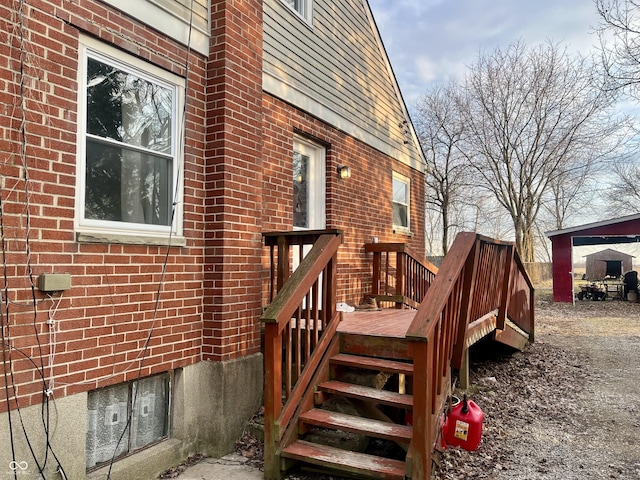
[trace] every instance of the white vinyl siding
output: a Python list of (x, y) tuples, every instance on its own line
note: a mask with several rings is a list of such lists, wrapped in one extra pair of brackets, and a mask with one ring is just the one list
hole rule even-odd
[(189, 45), (196, 51), (205, 55), (209, 54), (210, 20), (210, 0), (102, 0), (106, 3), (165, 34), (185, 45)]
[(264, 60), (263, 83), (265, 91), (314, 115), (381, 151), (417, 169), (423, 170), (423, 162), (417, 143), (403, 123), (408, 117), (379, 40), (378, 34), (370, 15), (368, 4), (363, 0), (313, 0), (313, 29), (302, 22), (294, 22), (282, 0), (266, 0), (264, 4)]

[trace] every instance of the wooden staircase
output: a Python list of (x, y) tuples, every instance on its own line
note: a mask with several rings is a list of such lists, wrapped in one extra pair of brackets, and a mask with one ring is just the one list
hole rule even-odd
[[(391, 458), (346, 450), (305, 440), (305, 433), (315, 427), (365, 436), (370, 439), (379, 439), (397, 444), (402, 448), (396, 449), (406, 453), (413, 434), (412, 426), (394, 422), (382, 408), (395, 412), (394, 417), (404, 422), (413, 406), (413, 395), (353, 383), (353, 374), (350, 382), (343, 379), (345, 369), (371, 374), (382, 373), (389, 375), (395, 380), (401, 376), (410, 379), (413, 375), (413, 365), (407, 361), (392, 360), (378, 357), (355, 355), (341, 352), (331, 357), (329, 361), (331, 373), (330, 379), (319, 384), (316, 391), (314, 408), (302, 413), (299, 418), (299, 439), (281, 450), (281, 457), (300, 461), (330, 473), (359, 478), (405, 480), (405, 459)], [(356, 414), (349, 414), (328, 410), (321, 407), (334, 397), (338, 397), (349, 402)], [(366, 338), (360, 338), (360, 345), (366, 345)]]
[[(374, 312), (341, 313), (336, 310), (337, 253), (343, 237), (339, 231), (265, 233), (265, 243), (270, 249), (271, 268), (270, 301), (261, 318), (264, 324), (265, 392), (265, 480), (280, 480), (295, 463), (333, 474), (357, 478), (430, 480), (432, 451), (438, 439), (440, 421), (447, 396), (451, 394), (452, 371), (463, 372), (469, 346), (479, 338), (492, 334), (495, 340), (520, 348), (534, 339), (534, 290), (513, 244), (493, 240), (468, 232), (459, 234), (439, 270), (435, 273), (429, 265), (420, 266), (403, 248), (380, 244), (369, 247), (374, 256), (373, 293), (395, 308)], [(377, 448), (373, 451), (348, 450), (329, 445), (313, 434), (317, 429), (365, 436), (371, 446), (383, 441), (388, 448)], [(291, 248), (303, 249), (304, 245), (313, 245), (296, 270), (290, 273)], [(379, 374), (388, 377), (385, 386), (361, 383), (361, 377)], [(340, 412), (334, 407), (337, 398), (351, 407)], [(413, 310), (402, 308), (414, 304), (417, 308)], [(387, 248), (396, 256), (383, 254)]]

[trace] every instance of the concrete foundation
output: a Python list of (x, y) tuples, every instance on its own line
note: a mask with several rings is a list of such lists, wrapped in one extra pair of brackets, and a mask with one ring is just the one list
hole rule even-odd
[[(17, 411), (11, 412), (15, 457), (12, 453), (9, 431), (9, 417), (7, 413), (0, 414), (0, 431), (2, 435), (0, 454), (0, 478), (14, 478), (14, 468), (19, 479), (54, 479), (121, 480), (155, 480), (161, 472), (184, 461), (190, 454), (201, 453), (214, 457), (219, 457), (232, 451), (248, 420), (262, 406), (263, 378), (263, 362), (261, 353), (252, 356), (225, 362), (203, 362), (174, 371), (172, 390), (172, 422), (170, 438), (114, 462), (109, 473), (109, 465), (88, 473), (86, 469), (87, 392), (49, 402), (49, 442), (52, 448), (47, 450), (47, 435), (43, 425), (42, 406), (38, 405), (21, 409), (22, 423)], [(65, 476), (58, 472), (60, 464)]]
[[(85, 459), (86, 418), (87, 393), (83, 393), (58, 399), (52, 396), (47, 405), (38, 405), (11, 411), (10, 415), (6, 412), (0, 413), (0, 478), (14, 478), (14, 473), (18, 479), (65, 479), (58, 471), (60, 465), (67, 479), (84, 479), (86, 474)], [(47, 437), (50, 447), (47, 449)], [(11, 444), (13, 443), (13, 455)]]

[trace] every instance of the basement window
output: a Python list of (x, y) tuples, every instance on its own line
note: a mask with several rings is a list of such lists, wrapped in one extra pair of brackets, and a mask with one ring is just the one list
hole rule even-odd
[(167, 373), (88, 392), (87, 428), (86, 437), (86, 468), (92, 469), (152, 444), (168, 436), (169, 414), (169, 394), (170, 388), (169, 375)]

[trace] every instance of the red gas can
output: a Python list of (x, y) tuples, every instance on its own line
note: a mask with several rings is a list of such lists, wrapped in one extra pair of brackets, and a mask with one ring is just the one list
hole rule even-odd
[(458, 446), (466, 450), (472, 451), (477, 449), (480, 443), (482, 434), (482, 425), (484, 418), (484, 414), (478, 405), (464, 395), (462, 402), (452, 408), (447, 419), (445, 429), (445, 434), (446, 444), (452, 446)]

